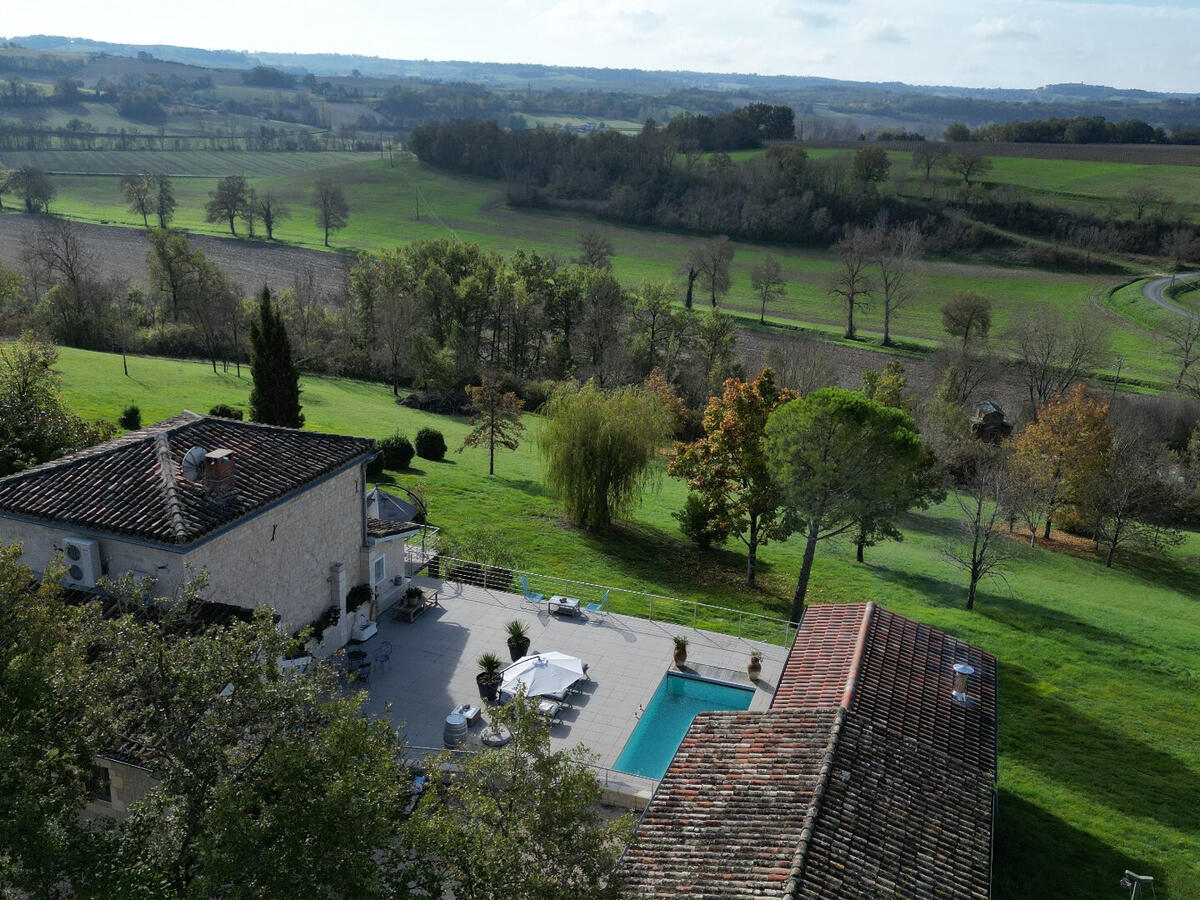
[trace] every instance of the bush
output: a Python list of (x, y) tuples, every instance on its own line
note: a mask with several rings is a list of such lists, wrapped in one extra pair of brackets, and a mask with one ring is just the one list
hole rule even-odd
[(506, 533), (500, 529), (484, 526), (472, 526), (450, 533), (443, 532), (439, 537), (439, 549), (443, 558), (438, 558), (441, 577), (494, 590), (511, 591), (518, 558)]
[(729, 533), (715, 523), (713, 513), (704, 503), (699, 494), (689, 493), (683, 510), (673, 513), (673, 517), (679, 522), (681, 532), (701, 548), (705, 549), (715, 543), (721, 545), (727, 538)]
[(348, 592), (346, 599), (346, 608), (348, 613), (354, 612), (361, 606), (371, 601), (373, 597), (373, 591), (370, 585), (362, 583), (351, 588)]
[(379, 442), (378, 448), (383, 467), (395, 471), (407, 469), (414, 457), (415, 451), (411, 441), (397, 432)]
[(218, 404), (209, 409), (209, 415), (242, 421), (244, 417), (243, 411), (226, 404)]
[(123, 428), (131, 431), (141, 428), (141, 417), (140, 408), (135, 404), (131, 404), (125, 408), (117, 423)]
[(416, 453), (423, 458), (435, 461), (442, 460), (446, 454), (447, 445), (441, 432), (430, 428), (422, 428), (416, 435), (415, 445)]

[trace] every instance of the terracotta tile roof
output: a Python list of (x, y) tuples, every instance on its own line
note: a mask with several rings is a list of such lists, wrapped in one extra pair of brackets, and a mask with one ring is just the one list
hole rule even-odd
[(842, 605), (811, 606), (806, 609), (771, 704), (771, 709), (835, 708), (843, 704), (852, 673), (856, 647), (860, 641), (870, 604), (847, 604)]
[(778, 896), (791, 871), (796, 850), (829, 747), (831, 727), (837, 713), (831, 710), (768, 713), (700, 713), (696, 717), (645, 814), (622, 863), (623, 883), (629, 896), (654, 897), (724, 898), (761, 895), (764, 890)]
[[(634, 897), (748, 897), (805, 898), (884, 896), (984, 900), (989, 897), (996, 728), (996, 662), (993, 657), (943, 633), (868, 604), (808, 608), (769, 712), (698, 715), (648, 808), (620, 868)], [(976, 668), (966, 709), (951, 702), (953, 663), (966, 661)]]
[[(179, 416), (0, 480), (0, 517), (6, 513), (166, 544), (185, 545), (269, 504), (370, 453), (374, 444), (370, 440), (247, 423), (184, 412)], [(180, 473), (181, 458), (194, 446), (235, 451), (237, 494), (229, 503), (216, 503), (207, 497), (202, 483), (187, 481)]]

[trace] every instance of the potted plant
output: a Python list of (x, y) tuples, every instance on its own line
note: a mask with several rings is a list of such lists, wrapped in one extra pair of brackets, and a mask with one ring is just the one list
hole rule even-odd
[(687, 658), (688, 639), (683, 636), (676, 636), (674, 639), (674, 652), (673, 656), (675, 666), (680, 669), (684, 668)]
[(478, 657), (477, 663), (480, 669), (476, 679), (481, 699), (490, 702), (495, 701), (501, 681), (500, 670), (503, 665), (502, 660), (494, 654), (488, 653)]
[(751, 652), (749, 661), (747, 667), (747, 673), (751, 681), (757, 681), (761, 673), (762, 665), (762, 652), (755, 650)]
[(528, 626), (520, 620), (514, 620), (507, 623), (505, 627), (509, 636), (507, 640), (511, 658), (514, 662), (526, 655), (529, 649), (531, 641), (528, 635)]

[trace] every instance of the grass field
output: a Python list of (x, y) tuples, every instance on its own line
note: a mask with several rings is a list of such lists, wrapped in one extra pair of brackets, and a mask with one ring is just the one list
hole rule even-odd
[(48, 172), (65, 172), (89, 175), (136, 174), (149, 171), (174, 176), (205, 176), (212, 178), (229, 175), (258, 176), (281, 176), (314, 171), (356, 162), (378, 159), (378, 154), (354, 152), (254, 152), (237, 150), (223, 151), (57, 151), (6, 151), (0, 154), (0, 162), (13, 169), (28, 165), (36, 166)]
[[(1200, 900), (1200, 710), (1195, 699), (1200, 683), (1200, 534), (1163, 559), (1126, 558), (1109, 571), (1093, 558), (1015, 544), (1006, 584), (988, 583), (975, 612), (965, 612), (962, 578), (943, 561), (942, 548), (955, 532), (952, 502), (907, 519), (904, 541), (868, 549), (866, 565), (853, 562), (853, 547), (837, 543), (821, 546), (809, 598), (814, 602), (872, 601), (971, 641), (999, 657), (1000, 764), (995, 876), (997, 899), (1116, 896), (1116, 881), (1125, 867), (1155, 875), (1160, 900)], [(801, 552), (794, 540), (762, 548), (760, 590), (750, 592), (740, 584), (744, 558), (737, 544), (703, 554), (683, 542), (670, 513), (682, 504), (684, 488), (672, 478), (645, 495), (632, 519), (603, 538), (583, 533), (563, 520), (559, 504), (542, 489), (542, 467), (534, 445), (540, 421), (532, 415), (520, 450), (498, 455), (496, 477), (486, 476), (486, 453), (475, 449), (434, 464), (417, 458), (413, 471), (394, 473), (399, 483), (425, 491), (433, 522), (451, 532), (480, 522), (500, 529), (526, 569), (779, 615), (786, 611)], [(190, 408), (203, 412), (218, 401), (245, 407), (249, 382), (196, 363), (133, 357), (127, 379), (116, 356), (63, 349), (60, 363), (66, 395), (82, 414), (113, 419), (128, 402), (138, 402), (147, 422)], [(384, 386), (326, 378), (305, 378), (302, 399), (308, 427), (378, 437), (427, 425), (441, 429), (453, 450), (467, 430), (461, 419), (419, 413), (396, 405)]]
[[(503, 187), (496, 181), (449, 175), (407, 159), (391, 167), (367, 154), (282, 154), (281, 166), (310, 166), (324, 156), (326, 168), (247, 176), (256, 188), (275, 191), (294, 211), (276, 232), (283, 241), (320, 249), (322, 241), (309, 209), (310, 188), (320, 172), (344, 183), (351, 209), (350, 225), (332, 239), (337, 248), (377, 250), (419, 239), (454, 237), (506, 253), (528, 247), (569, 259), (576, 253), (579, 233), (593, 227), (606, 232), (616, 248), (615, 271), (626, 284), (671, 278), (695, 238), (671, 232), (599, 223), (583, 214), (513, 209), (504, 202)], [(1099, 300), (1115, 279), (978, 262), (929, 261), (925, 265), (919, 291), (894, 321), (894, 336), (930, 347), (943, 337), (939, 308), (959, 290), (977, 290), (995, 299), (993, 332), (1000, 336), (1015, 319), (1046, 303), (1073, 315), (1090, 314), (1105, 317), (1112, 329), (1112, 352), (1126, 357), (1128, 377), (1150, 382), (1163, 382), (1170, 367), (1157, 352), (1154, 334), (1141, 327), (1133, 327)], [(721, 303), (725, 309), (757, 320), (759, 308), (752, 291), (750, 273), (767, 252), (779, 257), (789, 284), (787, 297), (768, 310), (768, 320), (783, 324), (803, 324), (831, 336), (841, 335), (844, 314), (826, 292), (837, 263), (831, 253), (737, 242), (731, 292)], [(54, 209), (86, 220), (139, 226), (142, 222), (123, 207), (118, 178), (101, 176), (62, 176), (55, 179), (59, 192)], [(203, 221), (203, 205), (216, 179), (182, 178), (175, 185), (180, 206), (175, 224), (194, 231), (216, 234), (228, 233)], [(221, 166), (243, 158), (248, 165), (267, 166), (276, 154), (198, 152), (190, 167)], [(877, 308), (858, 317), (864, 339), (878, 342), (880, 322)], [(166, 153), (167, 158), (188, 158), (191, 153)]]

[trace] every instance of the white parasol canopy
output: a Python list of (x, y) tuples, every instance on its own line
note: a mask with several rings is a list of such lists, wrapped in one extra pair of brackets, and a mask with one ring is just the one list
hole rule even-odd
[(552, 651), (521, 658), (502, 671), (501, 692), (515, 695), (524, 687), (527, 696), (558, 695), (585, 676), (583, 664), (580, 659), (558, 652)]

